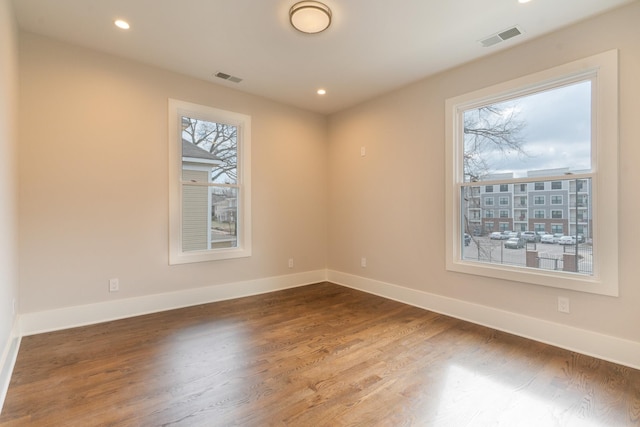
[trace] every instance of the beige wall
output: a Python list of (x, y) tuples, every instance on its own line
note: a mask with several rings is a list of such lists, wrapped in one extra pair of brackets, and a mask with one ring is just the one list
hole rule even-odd
[[(372, 279), (640, 342), (640, 320), (637, 252), (640, 230), (635, 225), (640, 203), (634, 183), (639, 182), (640, 147), (634, 123), (640, 113), (640, 28), (640, 3), (635, 4), (422, 81), (328, 118), (305, 112), (230, 89), (29, 34), (20, 34), (20, 271), (21, 309), (24, 313), (288, 274), (287, 258), (295, 256), (297, 273), (326, 268)], [(620, 297), (612, 298), (446, 272), (444, 252), (444, 99), (613, 48), (620, 48)], [(167, 97), (205, 104), (253, 116), (253, 257), (245, 259), (173, 266), (167, 264)], [(556, 312), (556, 297), (571, 296), (571, 316)], [(121, 291), (116, 295), (107, 293), (108, 278), (120, 277)], [(367, 269), (360, 268), (360, 257), (367, 257)], [(359, 156), (361, 146), (366, 146), (366, 157)]]
[[(17, 236), (18, 223), (17, 216), (17, 174), (16, 161), (17, 135), (16, 131), (17, 97), (17, 33), (10, 0), (0, 0), (0, 373), (2, 373), (2, 367), (11, 336), (11, 332), (15, 318), (13, 311), (13, 301), (18, 299)], [(0, 381), (0, 396), (2, 386)]]
[[(636, 2), (629, 6), (511, 49), (426, 79), (330, 118), (329, 131), (329, 239), (328, 264), (330, 269), (444, 296), (640, 342), (640, 265), (637, 254), (640, 243), (640, 231), (637, 225), (640, 200), (637, 184), (640, 180), (640, 147), (636, 122), (640, 113), (640, 4)], [(448, 98), (614, 48), (620, 50), (620, 120), (619, 205), (620, 297), (614, 298), (447, 272), (445, 268), (445, 188), (444, 102)], [(571, 297), (571, 316), (556, 312), (557, 298), (561, 295)], [(367, 269), (360, 268), (361, 256), (367, 257)], [(366, 157), (360, 157), (360, 146), (366, 146)]]
[[(20, 261), (21, 313), (29, 313), (57, 308), (250, 280), (325, 268), (327, 187), (326, 182), (326, 118), (213, 84), (37, 36), (20, 33), (19, 175), (20, 179)], [(167, 101), (169, 97), (250, 115), (252, 119), (253, 256), (249, 258), (172, 266), (168, 266), (168, 194)], [(120, 278), (120, 292), (108, 294), (108, 279)], [(295, 257), (295, 269), (288, 269), (288, 257)]]

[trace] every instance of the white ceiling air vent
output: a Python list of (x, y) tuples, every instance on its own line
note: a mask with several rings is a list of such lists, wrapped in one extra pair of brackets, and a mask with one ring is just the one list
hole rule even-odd
[(522, 34), (522, 31), (516, 26), (510, 28), (488, 37), (479, 41), (480, 44), (484, 47), (489, 47), (501, 42)]
[(227, 74), (228, 73), (218, 72), (217, 72), (213, 75), (216, 77), (226, 80), (236, 83), (238, 83), (242, 81), (242, 78), (241, 78)]

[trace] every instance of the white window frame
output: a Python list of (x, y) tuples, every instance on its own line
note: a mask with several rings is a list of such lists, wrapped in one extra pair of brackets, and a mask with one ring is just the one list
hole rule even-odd
[[(206, 106), (173, 99), (168, 99), (169, 193), (169, 265), (239, 258), (251, 256), (251, 116)], [(238, 215), (236, 219), (238, 226), (237, 247), (229, 248), (221, 248), (193, 251), (182, 251), (182, 149), (181, 120), (182, 116), (219, 123), (234, 125), (238, 128), (237, 161), (238, 175), (237, 179), (238, 197)]]
[[(611, 50), (513, 80), (451, 98), (445, 101), (446, 173), (446, 270), (525, 283), (612, 296), (618, 295), (618, 168), (618, 50)], [(476, 262), (462, 259), (462, 243), (461, 204), (460, 197), (463, 179), (462, 151), (462, 114), (469, 109), (535, 93), (547, 88), (556, 87), (592, 78), (592, 167), (590, 172), (571, 176), (548, 176), (548, 180), (592, 178), (592, 209), (594, 252), (593, 276), (588, 275), (498, 264)], [(501, 183), (496, 181), (485, 185)]]
[[(533, 212), (533, 218), (536, 219), (545, 219), (546, 217), (546, 210), (544, 209), (534, 209)], [(537, 213), (542, 212), (542, 216), (537, 215), (539, 214)]]
[[(562, 219), (564, 218), (563, 211), (562, 209), (552, 209), (550, 212), (550, 219)], [(559, 212), (560, 216), (554, 216), (554, 211), (555, 213)]]

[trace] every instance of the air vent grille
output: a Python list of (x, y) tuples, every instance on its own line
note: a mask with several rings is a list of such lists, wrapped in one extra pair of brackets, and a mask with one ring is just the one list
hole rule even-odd
[(240, 83), (243, 79), (223, 72), (217, 72), (213, 75), (216, 77), (226, 80), (236, 83)]
[(490, 36), (486, 38), (479, 41), (480, 44), (484, 47), (489, 47), (522, 34), (521, 29), (516, 26), (505, 30)]

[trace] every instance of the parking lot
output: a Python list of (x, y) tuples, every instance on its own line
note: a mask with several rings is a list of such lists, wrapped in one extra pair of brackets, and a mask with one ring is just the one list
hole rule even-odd
[(584, 274), (592, 275), (592, 245), (582, 243), (577, 245), (544, 244), (531, 242), (526, 243), (524, 248), (515, 249), (505, 248), (504, 244), (507, 240), (493, 240), (486, 236), (479, 237), (473, 236), (468, 246), (463, 247), (463, 260), (486, 262), (496, 264), (505, 264), (521, 266), (526, 266), (526, 251), (537, 251), (538, 264), (538, 268), (552, 270), (563, 270), (564, 266), (563, 259), (565, 253), (575, 254), (577, 248), (578, 258), (578, 272)]

